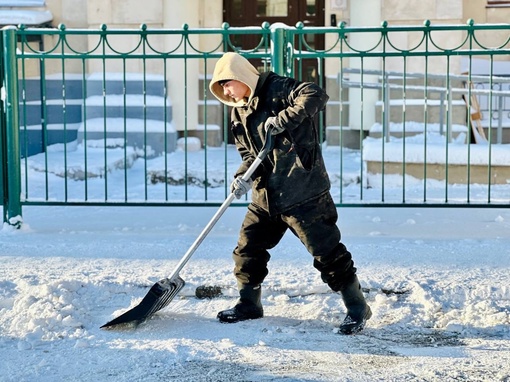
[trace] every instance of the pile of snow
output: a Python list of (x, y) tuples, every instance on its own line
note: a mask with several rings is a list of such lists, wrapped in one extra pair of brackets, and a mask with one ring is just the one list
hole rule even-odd
[(177, 149), (183, 151), (196, 152), (200, 151), (201, 147), (201, 142), (199, 138), (195, 137), (187, 137), (185, 138), (179, 138), (177, 141)]
[[(0, 25), (16, 25), (16, 26), (21, 24), (29, 26), (35, 26), (48, 23), (52, 21), (53, 17), (52, 13), (48, 10), (31, 10), (9, 9), (2, 9), (0, 12)], [(18, 6), (22, 5), (19, 0), (15, 2), (11, 1), (10, 4), (5, 4), (2, 2), (0, 2), (0, 6)], [(29, 5), (43, 5), (41, 4), (26, 4)]]
[[(74, 141), (66, 145), (66, 147), (62, 144), (57, 144), (49, 146), (47, 152), (34, 155), (27, 158), (27, 166), (32, 170), (36, 172), (53, 174), (61, 178), (67, 177), (70, 179), (84, 181), (82, 180), (99, 177), (102, 178), (107, 174), (119, 169), (127, 169), (132, 167), (137, 158), (143, 157), (143, 152), (132, 147), (123, 148), (123, 139), (110, 139), (105, 142), (109, 146), (106, 163), (104, 156), (105, 140), (95, 140), (87, 141), (87, 147)], [(66, 156), (62, 155), (64, 148), (66, 151)]]
[[(103, 331), (99, 327), (138, 303), (156, 281), (169, 275), (217, 209), (210, 207), (31, 207), (24, 207), (24, 224), (20, 231), (6, 225), (0, 232), (0, 365), (2, 372), (0, 381), (54, 380), (98, 381), (226, 381), (341, 381), (447, 381), (506, 381), (510, 379), (510, 238), (510, 211), (506, 209), (347, 208), (339, 210), (343, 240), (352, 253), (364, 291), (374, 314), (363, 333), (353, 336), (341, 336), (336, 329), (346, 313), (340, 296), (324, 286), (304, 246), (289, 233), (271, 252), (270, 272), (263, 286), (264, 319), (230, 325), (217, 323), (216, 313), (235, 304), (236, 294), (231, 257), (245, 208), (229, 208), (179, 275), (188, 283), (170, 305), (137, 329)], [(223, 295), (212, 299), (197, 299), (194, 291), (201, 286), (219, 286)]]

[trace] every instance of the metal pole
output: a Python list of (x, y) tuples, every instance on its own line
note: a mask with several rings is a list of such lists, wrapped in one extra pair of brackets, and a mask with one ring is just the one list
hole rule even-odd
[[(5, 130), (6, 123), (5, 118), (3, 98), (4, 91), (3, 87), (4, 79), (3, 71), (4, 67), (3, 60), (3, 56), (0, 55), (0, 93), (2, 94), (2, 98), (0, 101), (0, 158), (1, 162), (0, 169), (0, 198), (2, 201), (3, 211), (7, 211), (7, 199), (6, 197), (7, 193), (5, 189), (7, 183), (6, 179), (7, 175), (6, 169), (4, 167), (6, 163), (6, 159)], [(3, 51), (3, 32), (0, 31), (0, 51), (4, 52)]]
[(16, 27), (12, 26), (8, 26), (3, 29), (3, 36), (2, 34), (4, 48), (3, 53), (4, 73), (5, 95), (4, 105), (6, 118), (5, 130), (6, 152), (7, 185), (6, 189), (7, 193), (6, 209), (4, 209), (4, 222), (20, 229), (22, 222), (21, 199), (21, 180), (20, 157), (19, 132), (19, 111), (18, 92), (17, 71), (16, 52), (17, 44)]
[[(445, 114), (445, 100), (446, 96), (445, 95), (445, 91), (440, 91), (439, 115), (439, 134), (442, 135), (444, 134)], [(451, 140), (449, 135), (448, 140), (449, 143)]]
[(503, 96), (499, 94), (498, 99), (498, 118), (497, 137), (497, 143), (500, 144), (502, 143), (502, 136), (503, 130), (502, 132), (503, 114)]
[(285, 30), (282, 28), (272, 28), (271, 31), (271, 39), (272, 43), (271, 56), (271, 62), (272, 70), (276, 73), (283, 76), (285, 75), (285, 64), (284, 60), (285, 48)]
[[(384, 132), (385, 132), (384, 136), (386, 142), (390, 142), (390, 138), (391, 134), (390, 129), (391, 113), (390, 86), (388, 77), (386, 73), (383, 73), (383, 79), (384, 83), (383, 87), (384, 97), (383, 95), (384, 102), (383, 100)], [(405, 119), (401, 122), (405, 123)]]

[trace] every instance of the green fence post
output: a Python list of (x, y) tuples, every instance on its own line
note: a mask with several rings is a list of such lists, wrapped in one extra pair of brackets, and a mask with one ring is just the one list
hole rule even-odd
[[(6, 184), (6, 180), (7, 172), (4, 168), (6, 163), (5, 150), (5, 125), (6, 127), (3, 100), (0, 100), (0, 159), (1, 163), (0, 168), (0, 198), (2, 201), (3, 211), (7, 211), (6, 198), (6, 193), (4, 187)], [(4, 81), (3, 72), (4, 68), (3, 57), (4, 56), (0, 55), (0, 88), (3, 94), (3, 85)], [(0, 29), (0, 51), (3, 52), (3, 33)]]
[(281, 28), (271, 28), (271, 40), (272, 44), (271, 55), (271, 62), (272, 70), (276, 73), (280, 75), (285, 75), (285, 29)]
[(16, 27), (12, 26), (8, 26), (3, 29), (3, 67), (5, 99), (4, 104), (5, 110), (5, 130), (6, 164), (5, 169), (7, 172), (6, 180), (7, 184), (5, 188), (6, 192), (6, 208), (4, 205), (4, 222), (16, 227), (20, 229), (22, 222), (21, 199), (21, 180), (20, 157), (19, 134), (19, 114), (18, 91), (17, 74), (16, 51), (17, 46), (16, 41), (17, 37), (16, 32)]

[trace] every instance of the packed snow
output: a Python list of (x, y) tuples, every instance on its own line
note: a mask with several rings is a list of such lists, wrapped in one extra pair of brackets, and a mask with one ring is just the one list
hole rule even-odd
[[(352, 336), (340, 335), (337, 328), (346, 313), (340, 296), (326, 288), (312, 264), (312, 258), (290, 232), (271, 253), (270, 272), (263, 286), (264, 319), (221, 325), (216, 319), (217, 312), (235, 305), (237, 297), (231, 256), (246, 207), (237, 205), (229, 207), (180, 273), (187, 285), (167, 307), (136, 329), (104, 330), (99, 327), (138, 303), (157, 280), (167, 277), (215, 213), (216, 207), (84, 207), (24, 206), (22, 229), (16, 230), (6, 224), (0, 232), (0, 382), (11, 381), (306, 381), (510, 381), (510, 210), (505, 208), (387, 208), (365, 207), (339, 208), (339, 224), (344, 242), (352, 252), (362, 285), (374, 315), (363, 332)], [(197, 287), (218, 287), (222, 294), (208, 300), (195, 297)], [(122, 178), (124, 167), (112, 165), (110, 179)], [(27, 170), (36, 173), (37, 161), (33, 156)], [(90, 194), (99, 183), (89, 180)], [(57, 175), (49, 174), (51, 181), (63, 181)], [(31, 187), (45, 186), (35, 180)]]
[[(0, 13), (0, 25), (18, 25), (22, 24), (30, 26), (36, 25), (46, 24), (52, 21), (53, 17), (52, 13), (48, 10), (41, 11), (37, 10), (30, 10), (8, 9), (3, 8)], [(0, 1), (0, 6), (20, 6), (19, 1)], [(43, 1), (42, 4), (33, 4), (27, 3), (26, 6), (33, 6), (44, 5)]]

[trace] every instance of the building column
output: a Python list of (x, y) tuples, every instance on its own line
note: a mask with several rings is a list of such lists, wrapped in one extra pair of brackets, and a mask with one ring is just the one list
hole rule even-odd
[[(198, 123), (198, 94), (199, 62), (195, 59), (186, 60), (186, 62), (182, 59), (172, 59), (169, 63), (171, 69), (168, 81), (169, 97), (172, 103), (173, 126), (178, 131), (182, 131), (186, 128), (189, 130), (196, 130)], [(197, 11), (199, 4), (198, 0), (187, 0), (185, 1), (164, 1), (164, 28), (172, 29), (181, 28), (185, 24), (189, 25), (189, 28), (199, 28), (199, 16)], [(179, 42), (181, 36), (174, 38), (169, 37), (167, 40), (167, 49), (174, 49)], [(199, 47), (198, 38), (192, 35), (191, 39), (192, 43), (195, 47)], [(177, 51), (184, 54), (184, 45)], [(188, 45), (186, 53), (191, 53)], [(184, 76), (186, 65), (187, 77)], [(185, 108), (187, 100), (187, 109)]]
[[(349, 88), (349, 125), (351, 129), (358, 130), (369, 130), (371, 126), (375, 123), (376, 111), (375, 105), (379, 97), (379, 91), (376, 89), (364, 89), (363, 94), (363, 105), (361, 102), (361, 90), (358, 88)], [(360, 1), (350, 0), (350, 26), (356, 27), (373, 26), (380, 26), (381, 22), (382, 4), (382, 0), (366, 0)], [(357, 49), (369, 49), (378, 43), (380, 37), (380, 33), (353, 33), (349, 35), (349, 43)], [(351, 58), (349, 67), (352, 68), (368, 70), (381, 70), (381, 58), (365, 58), (362, 66), (361, 59)], [(377, 75), (363, 75), (363, 83), (377, 83), (379, 79)], [(355, 74), (349, 74), (350, 80), (358, 83), (362, 80), (361, 75)]]

